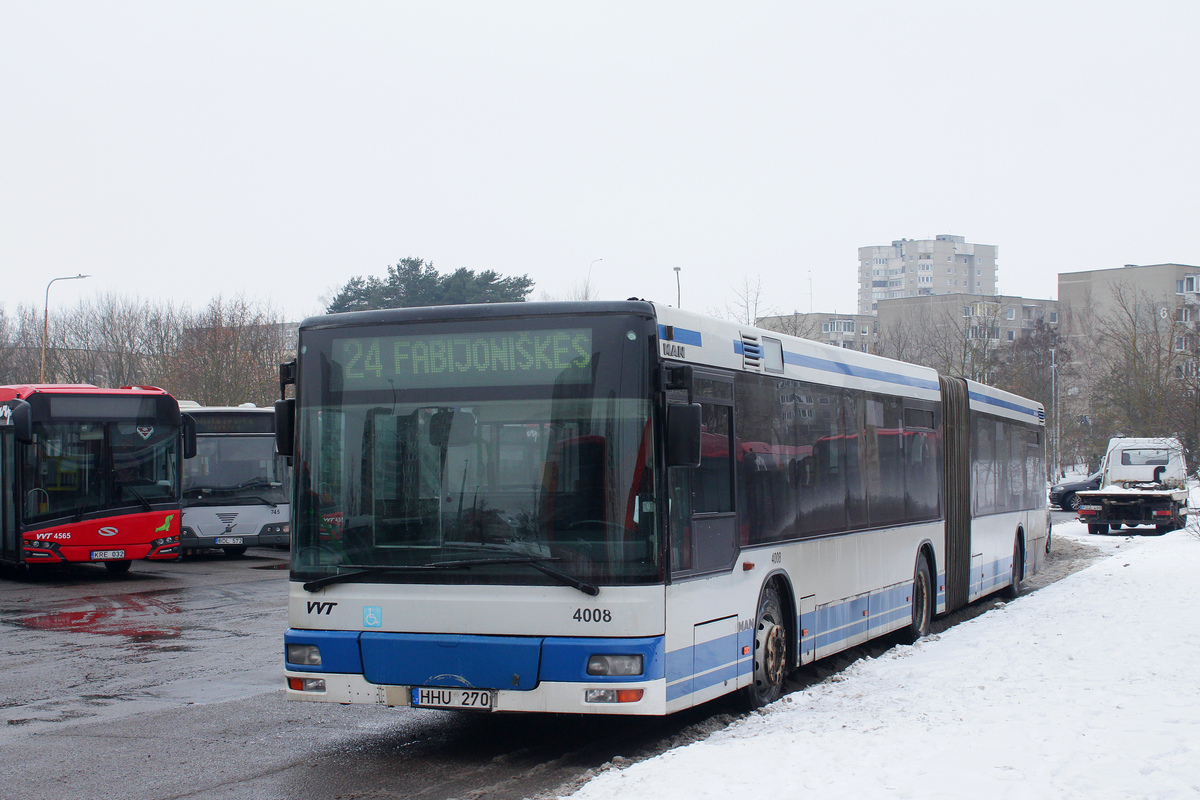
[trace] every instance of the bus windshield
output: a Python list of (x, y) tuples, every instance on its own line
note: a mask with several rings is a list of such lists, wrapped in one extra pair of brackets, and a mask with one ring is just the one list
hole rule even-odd
[(73, 421), (34, 424), (36, 444), (26, 450), (30, 483), (25, 495), (25, 516), (30, 521), (54, 519), (74, 515), (80, 519), (93, 512), (127, 506), (135, 511), (150, 510), (152, 502), (177, 499), (179, 489), (178, 460), (179, 430), (177, 426), (134, 422)]
[(197, 456), (184, 462), (183, 499), (185, 506), (260, 503), (271, 505), (287, 503), (286, 470), (281, 457), (276, 455), (274, 436), (197, 436)]
[[(318, 402), (302, 402), (296, 472), (298, 513), (294, 515), (293, 575), (308, 580), (360, 568), (372, 580), (465, 583), (546, 583), (554, 580), (530, 562), (590, 583), (623, 584), (660, 580), (660, 556), (655, 515), (650, 401), (644, 387), (648, 350), (641, 326), (611, 320), (585, 328), (525, 330), (535, 323), (489, 320), (492, 329), (509, 322), (527, 328), (446, 337), (446, 360), (410, 370), (404, 360), (425, 357), (437, 336), (399, 335), (390, 327), (374, 338), (357, 331), (349, 345), (334, 334), (326, 339), (327, 368)], [(542, 363), (515, 377), (495, 374), (495, 359), (510, 357), (518, 364), (524, 335)], [(438, 365), (462, 366), (456, 375), (435, 372)], [(364, 365), (363, 379), (349, 376), (352, 367)]]

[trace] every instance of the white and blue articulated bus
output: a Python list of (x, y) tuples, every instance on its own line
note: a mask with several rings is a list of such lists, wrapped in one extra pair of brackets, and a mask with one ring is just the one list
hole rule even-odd
[(246, 404), (235, 407), (205, 407), (185, 400), (180, 405), (196, 425), (197, 455), (184, 463), (181, 546), (185, 553), (220, 548), (230, 557), (241, 557), (250, 546), (285, 546), (290, 544), (290, 471), (284, 458), (275, 452), (275, 415), (272, 409)]
[(301, 326), (297, 360), (281, 368), (281, 388), (294, 383), (294, 397), (277, 403), (279, 451), (294, 456), (294, 513), (286, 658), (287, 696), (294, 700), (504, 711), (663, 715), (737, 691), (754, 707), (779, 698), (789, 670), (893, 631), (914, 638), (928, 632), (932, 618), (997, 590), (1018, 591), (1023, 576), (1040, 568), (1047, 531), (1043, 409), (1035, 402), (933, 370), (639, 301), (498, 304), (359, 312), (307, 319)]

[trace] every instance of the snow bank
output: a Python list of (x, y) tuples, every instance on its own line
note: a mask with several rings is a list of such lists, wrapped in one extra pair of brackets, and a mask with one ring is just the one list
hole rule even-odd
[(619, 798), (796, 798), (1101, 798), (1194, 797), (1200, 795), (1200, 623), (1200, 538), (1187, 530), (1159, 536), (1089, 537), (1080, 523), (1056, 525), (1055, 536), (1077, 538), (1113, 551), (1085, 570), (910, 647), (896, 647), (877, 659), (860, 661), (828, 680), (791, 695), (705, 739), (624, 769), (606, 771), (571, 796), (575, 800)]

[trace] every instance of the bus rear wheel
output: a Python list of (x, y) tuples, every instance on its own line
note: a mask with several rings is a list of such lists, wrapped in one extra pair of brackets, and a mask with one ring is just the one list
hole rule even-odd
[(930, 633), (933, 616), (933, 585), (932, 572), (928, 561), (922, 553), (917, 558), (914, 576), (911, 601), (912, 609), (910, 624), (904, 631), (904, 640), (911, 644)]
[(1010, 582), (1009, 586), (1005, 588), (1004, 593), (1008, 599), (1014, 599), (1019, 596), (1024, 573), (1024, 562), (1023, 551), (1020, 536), (1018, 536), (1014, 543), (1014, 548), (1013, 557), (1010, 575)]
[(770, 583), (763, 591), (758, 606), (753, 648), (753, 681), (746, 691), (747, 702), (752, 709), (760, 708), (782, 697), (787, 670), (787, 635), (781, 601), (776, 586)]
[(120, 574), (128, 572), (131, 566), (132, 561), (127, 559), (125, 560), (121, 560), (107, 561), (103, 562), (106, 569), (109, 573), (116, 574)]

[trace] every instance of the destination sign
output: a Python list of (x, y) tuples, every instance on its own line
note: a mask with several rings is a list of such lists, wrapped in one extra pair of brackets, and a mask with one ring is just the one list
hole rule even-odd
[(586, 328), (505, 331), (492, 333), (340, 338), (332, 342), (332, 362), (341, 367), (342, 389), (348, 390), (466, 386), (585, 384), (591, 382), (592, 332)]
[(262, 412), (216, 412), (197, 412), (192, 414), (195, 421), (197, 434), (270, 434), (274, 432), (274, 414)]

